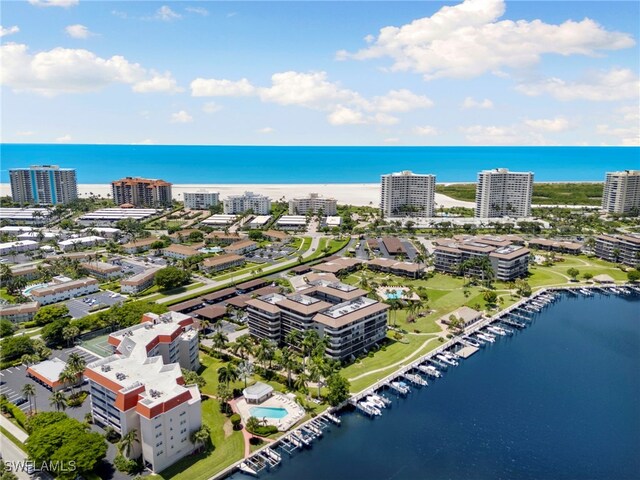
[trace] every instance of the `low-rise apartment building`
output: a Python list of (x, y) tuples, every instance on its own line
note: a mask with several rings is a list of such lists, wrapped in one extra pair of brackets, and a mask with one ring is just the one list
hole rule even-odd
[(34, 317), (39, 308), (39, 304), (36, 302), (27, 302), (29, 303), (15, 304), (8, 304), (0, 305), (0, 319), (8, 320), (14, 323), (19, 323), (33, 320)]
[(419, 278), (422, 274), (424, 270), (424, 267), (417, 263), (411, 262), (400, 262), (392, 259), (382, 258), (377, 258), (366, 262), (369, 268), (374, 271), (379, 271), (400, 276), (404, 276), (412, 278)]
[(128, 278), (121, 280), (120, 284), (121, 286), (121, 292), (127, 294), (136, 294), (150, 288), (154, 283), (156, 273), (161, 268), (151, 268)]
[(58, 246), (64, 251), (72, 250), (78, 248), (84, 248), (105, 243), (106, 241), (105, 237), (93, 236), (88, 236), (84, 237), (73, 238), (69, 239), (58, 242)]
[(221, 271), (226, 269), (243, 265), (246, 261), (243, 256), (235, 254), (224, 254), (218, 256), (207, 258), (201, 263), (201, 269), (208, 273)]
[(122, 275), (121, 267), (105, 262), (96, 261), (94, 262), (88, 262), (83, 264), (83, 268), (87, 270), (90, 275), (100, 279), (111, 279), (119, 277)]
[(123, 251), (129, 254), (141, 253), (149, 250), (152, 244), (156, 242), (159, 238), (153, 237), (148, 238), (140, 239), (123, 244), (122, 247)]
[(23, 241), (16, 241), (12, 242), (0, 243), (0, 256), (13, 255), (29, 251), (37, 250), (39, 246), (38, 242), (29, 240), (25, 240)]
[(33, 300), (38, 302), (41, 305), (48, 305), (99, 291), (98, 281), (94, 278), (86, 277), (84, 278), (50, 285), (33, 289), (29, 293)]
[(619, 235), (600, 235), (595, 238), (595, 253), (597, 257), (611, 262), (623, 264), (636, 267), (640, 266), (640, 234), (623, 234)]
[(231, 254), (243, 255), (247, 253), (257, 249), (259, 245), (255, 242), (250, 240), (243, 240), (232, 244), (224, 248), (224, 251)]
[(181, 260), (193, 257), (202, 253), (191, 247), (183, 245), (177, 244), (173, 244), (163, 249), (162, 248), (163, 256), (167, 257)]
[(280, 231), (276, 230), (268, 230), (263, 232), (263, 235), (269, 239), (273, 241), (284, 242), (288, 242), (292, 239), (291, 235), (285, 232)]
[(457, 237), (453, 239), (439, 239), (434, 242), (434, 266), (437, 271), (459, 275), (461, 266), (465, 266), (465, 273), (476, 276), (483, 276), (482, 266), (471, 264), (470, 260), (486, 257), (489, 261), (496, 279), (502, 281), (510, 281), (527, 275), (530, 255), (529, 249), (519, 245), (515, 245), (505, 238), (497, 237)]
[(579, 242), (556, 240), (541, 238), (535, 238), (529, 240), (527, 243), (530, 248), (534, 248), (542, 250), (551, 251), (560, 253), (579, 254), (582, 250), (583, 244)]
[(206, 241), (223, 245), (229, 245), (240, 241), (246, 238), (246, 236), (243, 236), (237, 233), (229, 233), (222, 231), (213, 231), (206, 235)]

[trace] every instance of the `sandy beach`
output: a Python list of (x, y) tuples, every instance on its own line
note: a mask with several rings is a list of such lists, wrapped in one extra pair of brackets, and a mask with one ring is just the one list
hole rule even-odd
[[(219, 192), (221, 200), (230, 195), (240, 194), (246, 191), (267, 195), (273, 200), (289, 199), (302, 196), (307, 196), (311, 193), (317, 193), (322, 196), (336, 198), (339, 204), (348, 204), (358, 206), (378, 206), (380, 201), (380, 183), (360, 183), (358, 184), (226, 184), (222, 185), (206, 184), (176, 184), (172, 186), (173, 197), (177, 200), (182, 201), (184, 192), (195, 192), (199, 190), (205, 190)], [(78, 184), (78, 192), (81, 197), (87, 197), (93, 194), (105, 197), (111, 193), (110, 184)], [(475, 203), (455, 200), (447, 196), (435, 193), (435, 200), (437, 207), (462, 207), (475, 208)], [(10, 195), (10, 184), (0, 184), (0, 195), (5, 196)]]

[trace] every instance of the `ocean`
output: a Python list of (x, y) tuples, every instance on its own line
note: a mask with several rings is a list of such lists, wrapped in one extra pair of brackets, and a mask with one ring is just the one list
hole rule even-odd
[(273, 147), (251, 146), (167, 146), (97, 145), (0, 144), (0, 183), (8, 183), (8, 169), (36, 164), (53, 164), (77, 169), (78, 183), (85, 184), (107, 183), (122, 176), (138, 176), (163, 179), (178, 184), (234, 184), (243, 183), (266, 184), (351, 183), (377, 183), (381, 174), (404, 170), (436, 174), (438, 182), (475, 182), (479, 170), (505, 167), (515, 171), (534, 171), (536, 181), (603, 181), (605, 172), (610, 171), (640, 168), (640, 147)]
[[(283, 463), (270, 473), (261, 473), (262, 480), (421, 480), (499, 480), (552, 480), (587, 479), (614, 480), (637, 479), (640, 471), (640, 339), (640, 298), (595, 295), (591, 297), (565, 297), (539, 314), (530, 327), (483, 349), (425, 388), (412, 387), (413, 392), (405, 399), (388, 394), (394, 404), (375, 420), (356, 413), (343, 413), (341, 428), (334, 427), (309, 448), (289, 456), (283, 452)], [(250, 478), (239, 473), (232, 476), (236, 480)]]

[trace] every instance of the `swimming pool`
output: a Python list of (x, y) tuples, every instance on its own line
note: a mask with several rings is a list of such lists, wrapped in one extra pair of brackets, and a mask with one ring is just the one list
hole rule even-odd
[(260, 419), (265, 417), (275, 419), (281, 419), (285, 417), (289, 412), (284, 408), (274, 407), (254, 407), (250, 409), (251, 415), (255, 417)]
[(32, 290), (37, 288), (49, 286), (48, 285), (47, 283), (42, 283), (38, 284), (29, 286), (24, 289), (23, 290), (23, 295), (28, 296), (31, 291)]
[(387, 290), (384, 295), (385, 295), (387, 299), (400, 299), (402, 296), (402, 292), (399, 290)]
[(204, 253), (218, 253), (223, 251), (223, 249), (219, 247), (205, 247), (200, 249), (197, 251)]

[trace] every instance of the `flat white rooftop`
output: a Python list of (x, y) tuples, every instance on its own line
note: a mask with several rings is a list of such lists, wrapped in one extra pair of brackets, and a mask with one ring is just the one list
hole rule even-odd
[(295, 215), (283, 215), (277, 222), (278, 225), (292, 225), (301, 226), (305, 225), (307, 220), (305, 216)]
[(327, 216), (325, 221), (326, 225), (331, 227), (334, 226), (340, 226), (342, 222), (342, 220), (340, 216)]
[(219, 214), (215, 214), (200, 222), (204, 224), (215, 225), (228, 225), (234, 223), (237, 217), (236, 215)]

